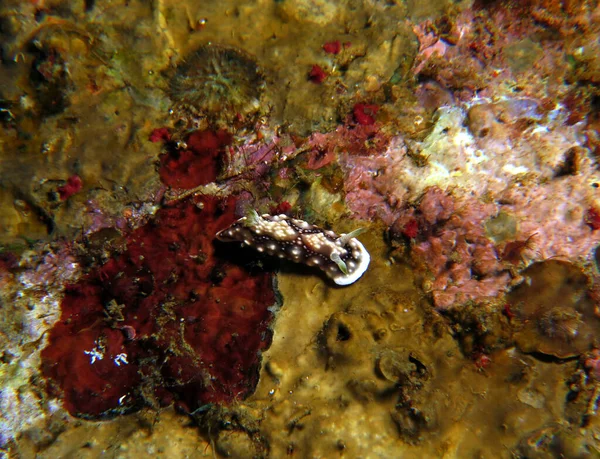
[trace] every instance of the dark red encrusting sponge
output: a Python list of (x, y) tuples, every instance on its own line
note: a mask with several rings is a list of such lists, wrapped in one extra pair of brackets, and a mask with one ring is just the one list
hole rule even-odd
[(187, 148), (183, 150), (172, 149), (161, 155), (159, 173), (161, 180), (165, 185), (176, 188), (189, 189), (215, 181), (220, 171), (222, 161), (220, 160), (224, 150), (232, 142), (232, 135), (224, 130), (214, 131), (207, 130), (193, 132), (186, 140)]
[(202, 197), (179, 202), (172, 206), (161, 209), (151, 221), (127, 236), (127, 250), (65, 289), (61, 318), (50, 332), (48, 346), (42, 351), (42, 368), (53, 394), (63, 395), (65, 407), (75, 416), (97, 418), (132, 411), (145, 405), (160, 406), (176, 403), (178, 407), (191, 412), (208, 403), (227, 403), (246, 396), (253, 391), (258, 380), (260, 352), (270, 346), (271, 334), (269, 327), (272, 317), (269, 307), (276, 303), (271, 274), (262, 270), (251, 270), (253, 260), (240, 255), (229, 255), (214, 243), (215, 233), (235, 222), (235, 198), (221, 200), (211, 197)]

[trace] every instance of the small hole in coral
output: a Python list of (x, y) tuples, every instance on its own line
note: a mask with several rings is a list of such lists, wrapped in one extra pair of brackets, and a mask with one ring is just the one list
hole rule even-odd
[(347, 326), (346, 325), (342, 323), (338, 323), (338, 328), (337, 332), (336, 341), (346, 341), (350, 339), (351, 337), (351, 333)]

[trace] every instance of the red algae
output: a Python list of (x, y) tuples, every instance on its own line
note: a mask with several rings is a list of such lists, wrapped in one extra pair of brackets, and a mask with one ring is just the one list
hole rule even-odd
[(159, 174), (162, 182), (166, 185), (176, 188), (189, 189), (215, 181), (221, 169), (221, 156), (225, 147), (231, 143), (233, 137), (226, 131), (222, 130), (214, 131), (206, 130), (193, 132), (187, 139), (185, 148), (181, 150), (173, 149), (160, 156), (160, 167)]
[(61, 186), (57, 189), (61, 201), (67, 200), (69, 198), (73, 195), (77, 193), (81, 190), (83, 186), (83, 182), (81, 178), (77, 175), (73, 175), (67, 179), (66, 184)]
[(153, 130), (149, 137), (149, 140), (154, 143), (159, 142), (163, 142), (170, 141), (171, 139), (171, 134), (168, 128), (162, 127), (164, 128), (157, 128)]
[(379, 109), (377, 105), (373, 104), (369, 104), (357, 103), (353, 108), (353, 115), (354, 119), (358, 124), (363, 125), (373, 125), (375, 122), (375, 117)]
[(322, 47), (325, 52), (329, 54), (333, 54), (335, 55), (339, 54), (342, 48), (341, 42), (339, 40), (335, 40), (337, 41), (326, 42)]
[(320, 65), (313, 65), (308, 75), (308, 79), (312, 82), (316, 84), (320, 84), (327, 78), (327, 74)]
[(50, 332), (48, 345), (42, 353), (44, 375), (49, 379), (51, 392), (63, 395), (65, 407), (76, 417), (98, 418), (135, 410), (145, 405), (162, 406), (175, 402), (182, 409), (191, 412), (208, 403), (227, 403), (248, 395), (257, 383), (260, 352), (269, 346), (271, 338), (269, 326), (272, 316), (269, 308), (276, 303), (271, 274), (262, 270), (255, 273), (244, 265), (243, 254), (229, 255), (213, 244), (214, 234), (235, 221), (236, 198), (221, 200), (210, 196), (180, 202), (160, 210), (152, 221), (127, 236), (127, 250), (66, 288), (60, 320)]

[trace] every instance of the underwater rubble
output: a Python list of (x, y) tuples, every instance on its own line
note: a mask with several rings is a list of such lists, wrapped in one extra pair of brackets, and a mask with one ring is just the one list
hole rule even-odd
[[(600, 453), (600, 171), (599, 61), (600, 5), (594, 0), (577, 2), (531, 1), (392, 2), (303, 0), (296, 2), (110, 2), (48, 0), (25, 2), (9, 0), (0, 6), (0, 355), (0, 457), (173, 457), (597, 457)], [(288, 259), (326, 267), (328, 274)], [(355, 261), (368, 261), (354, 278)]]

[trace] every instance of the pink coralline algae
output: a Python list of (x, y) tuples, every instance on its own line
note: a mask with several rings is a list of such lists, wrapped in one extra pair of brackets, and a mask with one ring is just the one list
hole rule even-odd
[[(452, 91), (458, 100), (469, 100), (476, 94), (483, 97), (492, 96), (507, 80), (528, 82), (522, 86), (523, 93), (541, 99), (545, 97), (562, 97), (548, 90), (551, 85), (561, 85), (572, 69), (567, 65), (563, 65), (568, 55), (573, 55), (573, 36), (582, 36), (582, 26), (589, 27), (593, 23), (594, 14), (590, 8), (585, 19), (571, 5), (580, 2), (569, 2), (571, 6), (535, 17), (542, 9), (538, 4), (551, 2), (527, 2), (481, 1), (479, 6), (464, 9), (461, 13), (451, 18), (444, 17), (434, 21), (428, 20), (412, 27), (420, 43), (419, 52), (412, 71), (422, 80), (431, 80)], [(554, 29), (554, 38), (548, 38), (548, 29)], [(546, 23), (549, 18), (552, 24)]]
[[(407, 190), (398, 183), (395, 178), (400, 177), (403, 171), (402, 160), (405, 156), (406, 150), (402, 145), (391, 144), (385, 153), (367, 151), (366, 154), (355, 154), (350, 151), (340, 155), (340, 163), (346, 175), (344, 185), (346, 192), (346, 201), (350, 209), (356, 214), (365, 219), (379, 219), (389, 226), (395, 221), (407, 200)], [(359, 128), (370, 128), (373, 126), (362, 126)]]
[[(436, 307), (443, 308), (497, 296), (519, 281), (519, 272), (533, 262), (556, 257), (583, 264), (590, 263), (592, 250), (600, 243), (600, 232), (596, 230), (593, 209), (597, 208), (597, 188), (600, 178), (594, 160), (578, 142), (577, 131), (562, 123), (564, 112), (549, 113), (543, 104), (528, 97), (470, 106), (468, 110), (452, 107), (439, 109), (432, 132), (420, 142), (399, 136), (390, 138), (386, 147), (358, 155), (342, 149), (337, 155), (344, 175), (345, 201), (349, 209), (360, 218), (383, 222), (410, 249), (411, 257), (423, 276), (423, 287), (432, 294)], [(501, 226), (503, 218), (510, 228)]]
[(257, 382), (260, 354), (270, 343), (271, 308), (276, 302), (270, 273), (264, 270), (256, 271), (251, 268), (251, 259), (244, 259), (243, 253), (227, 257), (214, 243), (215, 234), (235, 221), (235, 197), (224, 200), (205, 197), (180, 202), (160, 210), (152, 220), (127, 236), (127, 250), (67, 287), (61, 307), (61, 317), (49, 334), (48, 345), (42, 352), (42, 369), (55, 393), (63, 397), (65, 406), (72, 415), (94, 418), (135, 410), (145, 405), (164, 406), (174, 403), (189, 413), (208, 403), (227, 403), (250, 394)]
[[(334, 131), (327, 133), (313, 133), (308, 140), (308, 150), (305, 167), (312, 170), (316, 170), (340, 159), (342, 164), (369, 162), (369, 157), (378, 158), (381, 151), (385, 151), (390, 141), (389, 135), (384, 133), (374, 124), (354, 124), (351, 115), (345, 125), (340, 126)], [(355, 190), (352, 183), (345, 187)]]
[(480, 300), (495, 296), (507, 286), (510, 276), (500, 259), (493, 241), (488, 238), (481, 223), (494, 214), (496, 206), (484, 204), (472, 199), (464, 199), (456, 200), (438, 188), (432, 188), (427, 191), (416, 209), (408, 209), (392, 226), (392, 230), (404, 234), (416, 221), (419, 231), (410, 248), (410, 257), (420, 277), (425, 290), (431, 292), (436, 308), (445, 309), (455, 304), (462, 304), (471, 300)]

